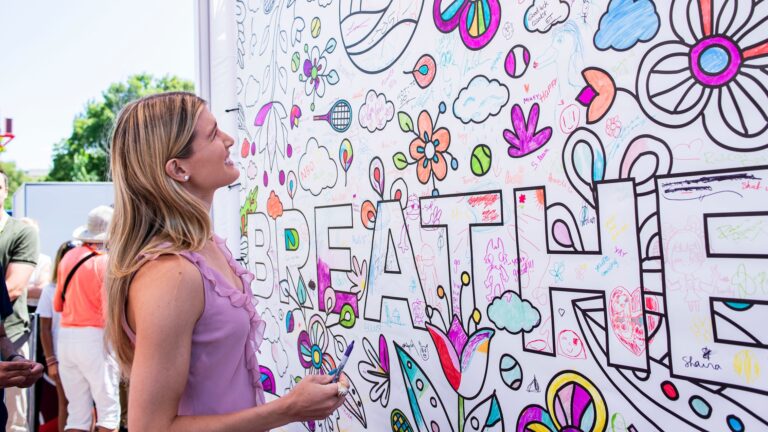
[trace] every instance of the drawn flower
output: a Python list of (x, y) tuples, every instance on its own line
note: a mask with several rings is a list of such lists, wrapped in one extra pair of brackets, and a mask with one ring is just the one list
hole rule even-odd
[(516, 430), (521, 431), (562, 432), (590, 432), (605, 431), (607, 424), (607, 406), (600, 392), (589, 379), (573, 371), (564, 371), (553, 377), (548, 385), (546, 396), (546, 408), (536, 405), (530, 405), (522, 410), (518, 418)]
[(326, 90), (326, 85), (336, 85), (339, 81), (339, 76), (336, 70), (329, 70), (327, 60), (325, 55), (333, 52), (336, 47), (336, 39), (330, 38), (323, 51), (319, 51), (319, 47), (315, 46), (310, 50), (307, 44), (304, 45), (304, 52), (309, 56), (304, 60), (299, 77), (300, 81), (305, 82), (305, 95), (314, 97), (309, 109), (314, 110), (316, 97), (322, 98)]
[(266, 104), (259, 110), (254, 121), (254, 125), (258, 127), (255, 138), (254, 143), (251, 148), (251, 154), (254, 155), (257, 147), (259, 153), (266, 153), (270, 168), (274, 168), (277, 152), (282, 156), (286, 155), (287, 133), (287, 129), (283, 121), (287, 118), (287, 113), (283, 105), (280, 102), (274, 101)]
[[(397, 169), (402, 170), (411, 165), (416, 165), (418, 180), (423, 184), (427, 184), (431, 179), (433, 184), (432, 195), (437, 195), (438, 191), (435, 187), (435, 179), (442, 180), (446, 178), (448, 166), (446, 156), (451, 158), (450, 165), (453, 170), (458, 169), (458, 162), (448, 151), (451, 139), (450, 131), (445, 128), (435, 129), (439, 116), (433, 121), (428, 111), (422, 111), (418, 117), (417, 130), (413, 131), (413, 124), (409, 115), (403, 112), (398, 113), (400, 127), (405, 132), (413, 132), (417, 137), (410, 142), (409, 151), (411, 162), (407, 159), (405, 154), (399, 152), (392, 157)], [(439, 114), (445, 113), (446, 109), (445, 103), (441, 102), (439, 106)]]
[(373, 402), (378, 401), (384, 408), (388, 405), (390, 393), (390, 368), (387, 342), (385, 336), (380, 334), (378, 350), (374, 349), (370, 341), (366, 338), (363, 339), (363, 346), (368, 361), (363, 360), (358, 365), (358, 369), (362, 378), (373, 385), (370, 391), (370, 397)]
[(348, 280), (353, 284), (349, 291), (353, 293), (360, 299), (361, 299), (366, 287), (366, 282), (368, 274), (368, 264), (366, 260), (363, 260), (361, 265), (356, 256), (353, 256), (352, 267), (352, 272), (348, 272), (347, 275)]
[(422, 111), (419, 116), (418, 121), (418, 137), (411, 142), (409, 149), (411, 157), (417, 161), (417, 177), (422, 184), (426, 184), (429, 180), (432, 174), (439, 180), (443, 180), (446, 176), (447, 172), (447, 164), (443, 153), (448, 150), (450, 143), (450, 133), (447, 129), (443, 128), (433, 131), (433, 125), (431, 117), (428, 112)]
[(305, 82), (305, 92), (308, 96), (314, 93), (321, 97), (325, 94), (325, 82), (322, 74), (325, 70), (327, 66), (327, 61), (325, 57), (320, 55), (319, 48), (315, 46), (312, 48), (310, 57), (304, 61), (303, 68), (303, 72), (307, 79)]
[(531, 107), (527, 121), (520, 105), (515, 104), (511, 111), (511, 117), (513, 130), (504, 130), (503, 137), (509, 143), (508, 154), (514, 158), (519, 158), (531, 154), (548, 143), (552, 135), (552, 127), (546, 127), (537, 131), (539, 116), (539, 105), (536, 103)]
[(622, 124), (618, 116), (607, 118), (605, 128), (606, 134), (615, 138), (618, 138), (621, 132)]
[(466, 47), (473, 50), (478, 50), (486, 46), (493, 38), (499, 27), (501, 14), (501, 8), (498, 0), (434, 0), (433, 16), (437, 29), (444, 33), (450, 33), (458, 27), (461, 38)]
[(443, 371), (450, 385), (461, 396), (468, 399), (475, 398), (479, 393), (485, 380), (476, 377), (485, 377), (487, 370), (490, 341), (496, 331), (490, 328), (480, 328), (470, 334), (463, 328), (458, 316), (454, 315), (450, 328), (446, 333), (428, 322), (426, 326), (435, 345)]
[(327, 352), (328, 342), (328, 333), (324, 322), (319, 315), (314, 315), (310, 320), (308, 326), (308, 330), (302, 330), (298, 338), (298, 348), (299, 360), (303, 367), (307, 368), (307, 373), (314, 374), (320, 374), (327, 373), (335, 368), (335, 362), (331, 355)]
[(757, 2), (749, 1), (730, 2), (719, 0), (674, 0), (671, 7), (671, 24), (677, 39), (657, 45), (646, 54), (641, 64), (637, 81), (637, 93), (641, 108), (653, 121), (668, 127), (679, 127), (689, 125), (701, 117), (707, 135), (720, 146), (735, 151), (754, 151), (768, 148), (768, 87), (766, 83), (766, 56), (768, 52), (768, 33), (765, 26), (768, 15), (768, 9), (756, 6)]

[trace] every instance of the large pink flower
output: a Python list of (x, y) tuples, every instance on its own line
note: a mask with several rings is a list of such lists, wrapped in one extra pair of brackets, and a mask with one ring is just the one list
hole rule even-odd
[(464, 329), (458, 317), (454, 315), (453, 320), (447, 334), (438, 328), (430, 324), (425, 324), (436, 347), (440, 362), (447, 380), (455, 391), (461, 396), (468, 399), (475, 398), (479, 393), (485, 380), (477, 378), (486, 376), (490, 343), (495, 331), (490, 328), (480, 328), (470, 335)]

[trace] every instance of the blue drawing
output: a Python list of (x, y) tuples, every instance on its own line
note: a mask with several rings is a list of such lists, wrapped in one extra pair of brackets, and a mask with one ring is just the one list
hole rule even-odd
[(647, 42), (654, 38), (658, 32), (660, 25), (660, 19), (654, 4), (651, 0), (611, 0), (607, 12), (601, 17), (599, 27), (594, 38), (594, 44), (600, 50), (606, 50), (611, 49), (619, 51), (628, 50), (640, 42)]
[(417, 429), (421, 432), (436, 430), (450, 432), (454, 432), (439, 394), (427, 375), (411, 356), (399, 345), (394, 343), (409, 400)]
[(495, 298), (492, 303), (488, 306), (487, 313), (488, 317), (498, 329), (507, 331), (514, 334), (531, 331), (540, 324), (541, 317), (539, 312), (529, 301), (521, 299), (518, 294), (512, 291), (507, 291), (500, 296)]

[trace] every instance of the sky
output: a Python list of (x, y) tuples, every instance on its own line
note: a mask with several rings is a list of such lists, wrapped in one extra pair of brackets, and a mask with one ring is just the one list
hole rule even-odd
[[(194, 0), (36, 0), (0, 0), (0, 118), (13, 118), (14, 139), (0, 156), (1, 161), (14, 161), (23, 170), (50, 169), (53, 144), (69, 136), (75, 116), (82, 111), (89, 100), (98, 99), (111, 83), (123, 81), (130, 75), (144, 72), (159, 76), (170, 74), (195, 81), (195, 41)], [(3, 119), (0, 127), (6, 127)]]

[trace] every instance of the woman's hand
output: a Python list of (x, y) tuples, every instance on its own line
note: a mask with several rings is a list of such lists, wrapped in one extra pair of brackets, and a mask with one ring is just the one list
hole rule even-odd
[(325, 419), (344, 403), (345, 397), (339, 395), (339, 385), (349, 388), (349, 383), (346, 375), (342, 374), (339, 383), (332, 383), (333, 375), (310, 375), (302, 379), (300, 383), (285, 397), (291, 399), (288, 405), (292, 416), (298, 421), (304, 421)]

